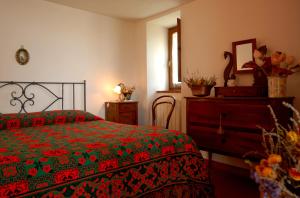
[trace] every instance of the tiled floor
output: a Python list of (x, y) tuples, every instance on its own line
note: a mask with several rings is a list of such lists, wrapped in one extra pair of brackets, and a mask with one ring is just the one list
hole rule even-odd
[(214, 162), (212, 168), (212, 182), (214, 186), (215, 190), (215, 194), (216, 198), (259, 198), (259, 194), (258, 187), (255, 183), (254, 181), (249, 178), (249, 172), (248, 170), (235, 167), (227, 165)]

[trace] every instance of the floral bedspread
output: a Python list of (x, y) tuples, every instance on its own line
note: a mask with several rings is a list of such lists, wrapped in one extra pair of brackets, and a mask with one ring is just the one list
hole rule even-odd
[(19, 195), (23, 197), (77, 197), (81, 196), (86, 197), (90, 196), (99, 197), (125, 197), (142, 196), (166, 186), (177, 184), (208, 184), (208, 177), (206, 164), (190, 138), (181, 132), (157, 128), (119, 124), (100, 120), (92, 120), (83, 122), (74, 122), (19, 128), (12, 128), (0, 130), (0, 197), (10, 197)]

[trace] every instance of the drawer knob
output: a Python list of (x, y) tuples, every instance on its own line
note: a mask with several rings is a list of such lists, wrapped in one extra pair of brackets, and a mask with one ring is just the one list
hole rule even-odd
[(223, 135), (224, 133), (224, 131), (222, 127), (220, 125), (217, 132), (219, 135)]
[(217, 134), (222, 135), (224, 134), (224, 131), (222, 125), (222, 119), (223, 115), (224, 114), (220, 113), (219, 118), (219, 127), (217, 133)]
[(223, 145), (226, 141), (225, 134), (225, 132), (222, 125), (222, 121), (223, 117), (227, 116), (226, 115), (226, 113), (220, 113), (219, 127), (217, 133), (218, 134), (221, 136), (221, 142)]

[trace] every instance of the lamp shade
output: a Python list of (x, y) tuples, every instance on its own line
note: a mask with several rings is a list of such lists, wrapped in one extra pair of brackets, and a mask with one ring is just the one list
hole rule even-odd
[(113, 91), (118, 94), (121, 94), (121, 87), (118, 85), (114, 87)]

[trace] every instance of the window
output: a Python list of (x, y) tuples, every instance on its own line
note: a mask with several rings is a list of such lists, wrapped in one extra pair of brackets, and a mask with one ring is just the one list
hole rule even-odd
[(176, 89), (180, 89), (181, 81), (181, 46), (180, 42), (181, 38), (180, 29), (181, 31), (180, 24), (180, 19), (177, 19), (177, 26), (168, 29), (168, 57), (169, 77), (169, 89), (172, 90)]

